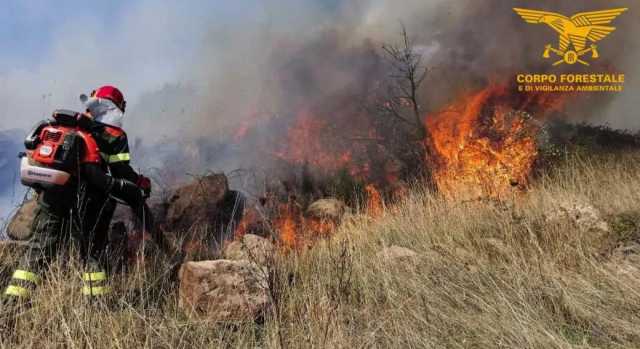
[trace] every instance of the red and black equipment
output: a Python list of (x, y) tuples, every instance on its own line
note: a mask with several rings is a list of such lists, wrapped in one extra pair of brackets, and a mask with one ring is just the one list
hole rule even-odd
[(43, 121), (37, 124), (25, 140), (26, 153), (21, 154), (21, 184), (40, 190), (67, 185), (72, 178), (78, 174), (79, 164), (84, 163), (100, 163), (101, 159), (96, 141), (89, 132), (84, 130), (90, 121), (83, 114), (68, 110), (55, 110), (51, 119)]

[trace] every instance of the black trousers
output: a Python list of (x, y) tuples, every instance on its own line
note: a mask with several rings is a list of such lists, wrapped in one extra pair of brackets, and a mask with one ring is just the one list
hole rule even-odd
[(19, 265), (14, 273), (10, 284), (5, 291), (5, 296), (28, 298), (30, 294), (37, 285), (47, 269), (50, 262), (61, 252), (72, 247), (78, 250), (85, 267), (83, 277), (84, 285), (82, 289), (83, 293), (89, 296), (102, 295), (108, 292), (105, 285), (107, 278), (106, 270), (107, 260), (107, 248), (109, 227), (116, 205), (115, 201), (100, 193), (91, 191), (87, 186), (81, 186), (45, 191), (40, 196), (35, 217), (32, 223), (31, 234), (26, 251), (20, 260)]

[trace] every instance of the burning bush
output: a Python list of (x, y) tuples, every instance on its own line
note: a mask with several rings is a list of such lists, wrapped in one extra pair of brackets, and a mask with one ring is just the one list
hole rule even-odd
[(427, 159), (432, 169), (435, 182), (439, 191), (446, 196), (467, 199), (486, 197), (501, 199), (512, 192), (512, 188), (523, 189), (527, 184), (538, 154), (538, 137), (546, 117), (563, 106), (566, 96), (561, 94), (527, 94), (515, 92), (515, 88), (504, 85), (490, 85), (482, 90), (464, 95), (440, 111), (429, 115), (426, 119), (427, 129), (430, 134), (427, 144), (434, 158)]

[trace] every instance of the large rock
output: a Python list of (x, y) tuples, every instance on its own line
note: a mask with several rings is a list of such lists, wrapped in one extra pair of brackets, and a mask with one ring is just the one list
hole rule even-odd
[(184, 236), (188, 240), (197, 239), (206, 241), (210, 246), (219, 246), (226, 240), (232, 238), (233, 234), (243, 215), (246, 201), (244, 195), (237, 191), (230, 190), (226, 176), (222, 174), (213, 174), (204, 177), (198, 178), (188, 184), (174, 190), (168, 202), (164, 203), (164, 209), (152, 209), (165, 231), (175, 232), (181, 234), (193, 232), (198, 230), (207, 232), (207, 236)]
[(268, 240), (259, 236), (251, 234), (246, 234), (239, 240), (234, 241), (226, 245), (223, 252), (224, 258), (232, 260), (247, 260), (261, 265), (265, 265), (272, 259), (275, 252), (275, 246)]
[(23, 204), (11, 219), (7, 228), (7, 235), (13, 239), (18, 240), (28, 240), (31, 234), (31, 225), (35, 216), (37, 205), (37, 198), (34, 197)]
[(191, 315), (204, 318), (213, 321), (251, 321), (260, 317), (270, 305), (270, 300), (267, 290), (267, 274), (266, 270), (248, 261), (215, 260), (215, 261), (190, 262), (183, 264), (180, 270), (179, 307)]
[(569, 222), (582, 232), (596, 231), (597, 232), (610, 232), (610, 225), (603, 219), (601, 214), (598, 210), (585, 200), (575, 199), (572, 200), (568, 199), (559, 202), (554, 208), (546, 213), (546, 220), (550, 223)]
[(347, 206), (341, 201), (333, 198), (324, 198), (326, 199), (321, 199), (314, 202), (308, 207), (306, 212), (307, 216), (312, 218), (324, 220), (330, 220), (337, 223), (341, 221), (341, 220), (344, 215), (348, 210)]
[(196, 225), (209, 223), (212, 218), (218, 214), (219, 210), (219, 204), (223, 201), (229, 190), (227, 178), (222, 174), (215, 174), (196, 179), (190, 183), (175, 190), (170, 200), (166, 214), (165, 225), (173, 230), (187, 230)]

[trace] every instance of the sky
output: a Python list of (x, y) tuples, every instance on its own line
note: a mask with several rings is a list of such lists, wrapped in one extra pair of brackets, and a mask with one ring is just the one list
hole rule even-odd
[(0, 13), (0, 45), (3, 49), (2, 60), (2, 66), (3, 71), (16, 67), (30, 69), (41, 63), (44, 53), (51, 50), (53, 35), (61, 20), (71, 20), (79, 17), (90, 18), (100, 24), (104, 24), (119, 15), (127, 1), (118, 0), (112, 1), (94, 2), (88, 7), (86, 1), (64, 1), (56, 2), (55, 8), (51, 8), (52, 2), (32, 0), (8, 0), (3, 3), (3, 9)]
[(192, 67), (198, 59), (199, 49), (210, 28), (231, 24), (236, 21), (252, 21), (253, 14), (262, 9), (257, 0), (230, 1), (216, 0), (212, 1), (200, 0), (183, 1), (173, 0), (115, 0), (90, 2), (74, 0), (55, 1), (35, 0), (4, 0), (0, 13), (0, 129), (27, 128), (51, 110), (59, 107), (78, 108), (77, 96), (103, 84), (112, 84), (121, 87), (131, 106), (143, 93), (159, 89), (164, 85), (192, 79), (194, 73)]

